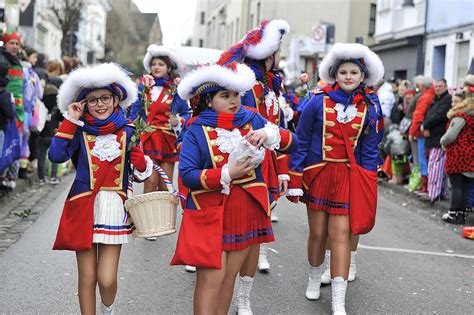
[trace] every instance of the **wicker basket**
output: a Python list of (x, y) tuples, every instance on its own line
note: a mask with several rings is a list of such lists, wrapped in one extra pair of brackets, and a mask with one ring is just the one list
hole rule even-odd
[(168, 235), (176, 232), (175, 226), (176, 224), (176, 215), (178, 202), (177, 197), (170, 192), (161, 191), (139, 195), (125, 201), (125, 207), (129, 213), (136, 227), (136, 234), (140, 237), (152, 237)]

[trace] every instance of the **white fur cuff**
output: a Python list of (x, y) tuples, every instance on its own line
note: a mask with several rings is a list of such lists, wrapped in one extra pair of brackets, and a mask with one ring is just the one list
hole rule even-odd
[(220, 182), (221, 183), (223, 187), (221, 191), (221, 193), (226, 194), (224, 195), (229, 195), (230, 191), (230, 186), (231, 178), (228, 169), (228, 164), (225, 164), (222, 169), (221, 171), (221, 175)]
[(289, 196), (303, 196), (303, 192), (302, 189), (288, 189), (286, 195)]
[(82, 127), (83, 125), (84, 127), (84, 122), (82, 121), (71, 118), (68, 112), (63, 112), (62, 114), (64, 118), (77, 125)]
[(179, 113), (175, 115), (178, 120), (178, 124), (174, 126), (173, 126), (170, 124), (171, 127), (175, 133), (179, 133), (181, 131), (184, 119), (180, 117)]
[(279, 149), (281, 139), (279, 131), (279, 127), (274, 124), (267, 122), (267, 123), (264, 128), (261, 129), (267, 134), (267, 139), (264, 144), (263, 144), (265, 148), (267, 148), (271, 150), (275, 150)]
[(134, 175), (141, 181), (143, 181), (150, 177), (153, 171), (153, 162), (149, 156), (145, 155), (145, 158), (147, 162), (147, 165), (145, 171), (141, 172), (139, 172), (136, 168), (134, 171)]
[(284, 181), (289, 181), (290, 179), (289, 175), (287, 174), (279, 174), (278, 177), (279, 180)]

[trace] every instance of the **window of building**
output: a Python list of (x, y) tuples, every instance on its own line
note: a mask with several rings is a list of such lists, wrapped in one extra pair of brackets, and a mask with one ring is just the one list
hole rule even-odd
[(204, 46), (203, 41), (203, 39), (199, 39), (199, 47), (203, 48), (202, 47)]
[(200, 17), (200, 24), (203, 25), (204, 25), (205, 21), (205, 12), (201, 12)]
[(372, 37), (375, 33), (376, 21), (376, 4), (371, 4), (370, 7), (369, 26), (369, 31), (368, 35)]
[(436, 46), (434, 47), (433, 56), (432, 78), (437, 79), (444, 78), (445, 74), (445, 65), (446, 49), (446, 45), (439, 45), (441, 46)]
[(457, 79), (454, 83), (455, 86), (459, 86), (463, 83), (464, 77), (468, 74), (469, 60), (469, 41), (464, 41), (459, 43), (458, 49), (457, 68)]
[(407, 78), (407, 70), (396, 70), (395, 69), (394, 74), (395, 79), (406, 80)]

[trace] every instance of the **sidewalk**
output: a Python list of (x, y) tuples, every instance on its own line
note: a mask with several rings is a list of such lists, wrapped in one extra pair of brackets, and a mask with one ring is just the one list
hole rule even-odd
[(62, 183), (55, 185), (47, 185), (40, 186), (38, 182), (34, 181), (36, 174), (33, 174), (26, 179), (19, 179), (14, 190), (7, 195), (0, 198), (0, 254), (2, 253), (20, 238), (25, 231), (30, 227), (64, 190), (69, 187), (74, 178), (74, 173), (62, 177)]
[[(390, 194), (394, 194), (401, 197), (401, 196), (406, 197), (405, 201), (407, 201), (416, 206), (425, 210), (430, 210), (431, 212), (430, 217), (435, 220), (452, 227), (454, 231), (458, 234), (462, 234), (461, 225), (457, 225), (446, 223), (441, 220), (441, 216), (449, 209), (450, 205), (449, 200), (439, 200), (432, 204), (428, 200), (424, 199), (419, 195), (413, 192), (409, 192), (407, 188), (402, 185), (395, 185), (387, 183), (385, 180), (379, 180), (378, 184), (382, 191), (384, 190)], [(474, 215), (471, 211), (471, 213), (468, 217), (464, 226), (474, 226)], [(401, 206), (406, 206), (405, 202), (401, 202)]]

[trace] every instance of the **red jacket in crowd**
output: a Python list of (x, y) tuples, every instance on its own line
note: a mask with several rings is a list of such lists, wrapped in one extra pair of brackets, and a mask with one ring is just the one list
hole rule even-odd
[(435, 95), (434, 89), (434, 85), (431, 85), (429, 89), (422, 94), (417, 102), (413, 116), (412, 123), (409, 132), (410, 136), (418, 138), (423, 137), (420, 128), (423, 123), (426, 114), (432, 102)]

